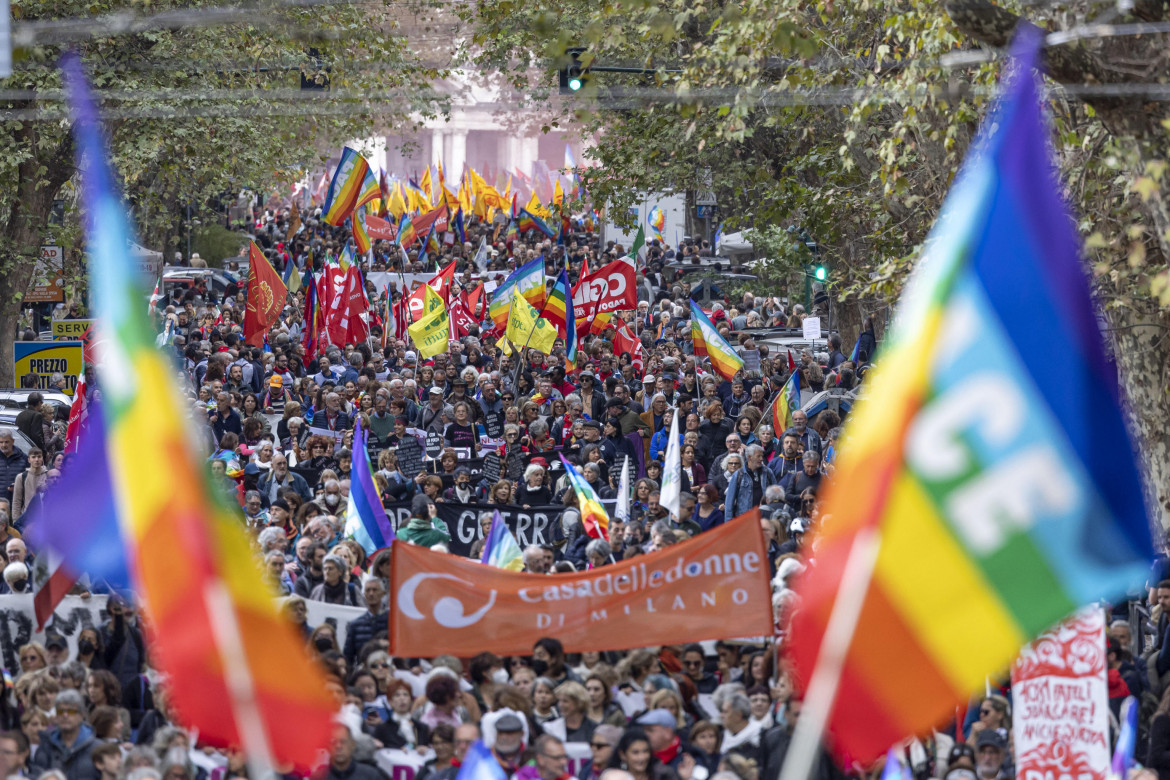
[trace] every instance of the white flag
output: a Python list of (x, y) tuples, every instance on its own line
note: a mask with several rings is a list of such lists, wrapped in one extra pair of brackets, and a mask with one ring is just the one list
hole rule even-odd
[(629, 456), (626, 456), (623, 466), (620, 481), (615, 512), (615, 518), (623, 521), (628, 522), (630, 518), (630, 490), (629, 471), (630, 463)]
[(668, 441), (660, 491), (659, 504), (670, 511), (676, 521), (682, 521), (678, 516), (681, 505), (681, 463), (680, 446), (678, 434), (678, 412), (676, 408), (673, 413), (668, 434)]
[(474, 257), (473, 262), (481, 274), (486, 271), (488, 262), (488, 252), (486, 236), (482, 236), (480, 244)]

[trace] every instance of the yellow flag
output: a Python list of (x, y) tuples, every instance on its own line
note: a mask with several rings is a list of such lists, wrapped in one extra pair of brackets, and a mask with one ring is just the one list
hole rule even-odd
[(558, 334), (557, 328), (549, 321), (539, 317), (539, 312), (526, 301), (514, 287), (507, 324), (506, 338), (518, 346), (526, 345), (545, 354), (550, 354)]
[(421, 358), (429, 358), (449, 350), (450, 341), (448, 313), (445, 308), (441, 307), (425, 315), (416, 322), (408, 326), (408, 332), (413, 340)]
[(429, 314), (438, 309), (446, 309), (442, 297), (438, 295), (434, 288), (427, 284), (424, 294), (424, 315)]
[(525, 209), (531, 213), (541, 217), (546, 218), (551, 216), (550, 212), (542, 204), (534, 191)]
[(427, 198), (431, 198), (431, 177), (430, 168), (428, 164), (419, 183), (421, 190), (426, 194)]
[(408, 207), (405, 199), (403, 196), (402, 186), (399, 182), (395, 182), (392, 195), (389, 200), (388, 206), (388, 210), (395, 218), (395, 222), (401, 221), (403, 214), (407, 213)]
[(554, 185), (553, 202), (559, 209), (562, 205), (564, 200), (564, 194), (559, 176), (558, 174)]
[[(302, 279), (298, 270), (294, 265), (291, 271), (286, 287), (289, 292), (294, 293), (300, 290), (302, 286)], [(289, 262), (292, 262), (291, 258)]]
[(514, 352), (507, 338), (501, 338), (497, 343), (501, 353), (506, 356), (509, 356)]

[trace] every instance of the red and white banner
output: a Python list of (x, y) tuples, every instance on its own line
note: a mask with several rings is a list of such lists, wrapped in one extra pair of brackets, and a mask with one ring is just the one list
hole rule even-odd
[(390, 640), (393, 655), (422, 656), (446, 653), (467, 657), (486, 650), (501, 655), (524, 654), (543, 636), (556, 636), (570, 652), (658, 645), (768, 634), (773, 630), (767, 552), (756, 508), (749, 512), (689, 540), (646, 555), (583, 572), (546, 575), (513, 572), (401, 542), (392, 546)]
[(576, 320), (589, 320), (598, 313), (637, 309), (637, 297), (634, 260), (630, 258), (624, 257), (614, 261), (583, 278), (574, 289), (573, 295), (574, 315)]
[(1104, 614), (1100, 608), (1089, 607), (1027, 644), (1012, 667), (1013, 729), (1017, 780), (1048, 780), (1052, 778), (1079, 780), (1105, 780), (1110, 767), (1109, 712)]
[(368, 213), (366, 219), (366, 227), (369, 237), (373, 240), (384, 240), (393, 241), (396, 236), (396, 227), (386, 220)]

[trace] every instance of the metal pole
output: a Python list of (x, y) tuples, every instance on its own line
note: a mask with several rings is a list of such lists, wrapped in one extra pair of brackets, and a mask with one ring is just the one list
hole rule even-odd
[(187, 212), (187, 258), (188, 264), (190, 264), (191, 254), (191, 238), (192, 226), (191, 205), (188, 201), (186, 210)]

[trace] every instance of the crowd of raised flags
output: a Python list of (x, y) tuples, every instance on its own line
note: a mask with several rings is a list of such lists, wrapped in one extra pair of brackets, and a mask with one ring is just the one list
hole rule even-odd
[[(79, 62), (65, 62), (81, 176), (96, 344), (92, 385), (80, 380), (61, 474), (21, 523), (31, 552), (58, 565), (38, 617), (63, 597), (62, 577), (140, 604), (149, 664), (156, 720), (187, 729), (212, 756), (217, 777), (318, 771), (339, 778), (405, 771), (408, 780), (563, 780), (569, 748), (585, 750), (572, 774), (590, 780), (798, 780), (831, 778), (886, 757), (883, 776), (999, 780), (1011, 774), (1010, 724), (982, 716), (999, 706), (990, 685), (1027, 641), (1083, 604), (1158, 591), (1152, 539), (1111, 366), (1101, 346), (1069, 216), (1052, 173), (1033, 72), (1033, 42), (959, 178), (872, 369), (868, 328), (846, 358), (834, 333), (823, 355), (766, 349), (749, 325), (799, 325), (803, 309), (750, 295), (705, 309), (689, 297), (687, 280), (664, 267), (672, 259), (703, 263), (713, 250), (702, 241), (667, 247), (656, 207), (630, 247), (594, 241), (591, 209), (568, 150), (564, 173), (520, 208), (520, 182), (496, 188), (474, 170), (401, 179), (381, 175), (351, 147), (318, 186), (321, 208), (257, 221), (245, 286), (210, 316), (206, 299), (148, 294), (123, 248), (133, 236)], [(648, 621), (645, 647), (582, 653), (558, 643), (555, 624), (527, 656), (454, 659), (438, 643), (428, 658), (392, 658), (386, 628), (402, 592), (387, 594), (389, 550), (416, 543), (447, 552), (467, 526), (443, 519), (441, 506), (472, 516), (470, 559), (528, 579), (594, 569), (663, 552), (733, 518), (745, 490), (759, 517), (772, 585), (745, 598), (773, 605), (774, 635), (662, 647)], [(85, 764), (105, 737), (84, 725), (68, 767), (51, 746), (71, 739), (75, 701), (63, 692), (39, 745), (41, 768), (65, 770), (67, 779), (96, 777)], [(1133, 626), (1108, 695), (1162, 695), (1162, 687), (1121, 663), (1132, 650), (1154, 659), (1170, 636), (1162, 613)], [(1122, 718), (1115, 773), (1131, 772), (1134, 755), (1156, 766), (1170, 725), (1128, 706)], [(841, 414), (804, 411), (811, 391), (865, 385), (841, 435)], [(343, 650), (335, 622), (306, 623), (304, 601), (367, 608), (348, 620)], [(26, 714), (44, 706), (19, 680), (37, 674), (22, 647), (13, 697)], [(437, 600), (435, 619), (464, 620), (465, 604)], [(536, 514), (553, 517), (533, 544)], [(745, 352), (755, 349), (761, 369), (745, 370)], [(973, 695), (986, 706), (964, 716)]]

